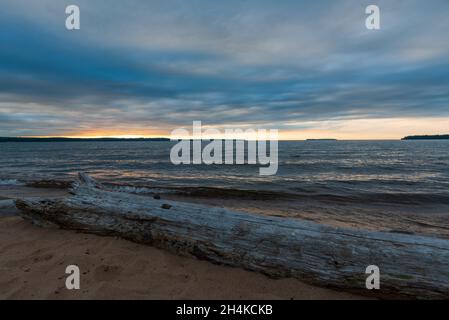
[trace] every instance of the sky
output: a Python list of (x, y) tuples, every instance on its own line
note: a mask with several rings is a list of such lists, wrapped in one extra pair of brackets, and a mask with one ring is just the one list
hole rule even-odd
[[(0, 0), (0, 136), (74, 136), (78, 137), (109, 136), (169, 136), (172, 130), (183, 127), (191, 130), (192, 121), (202, 121), (204, 127), (225, 128), (279, 129), (281, 139), (331, 138), (344, 139), (397, 139), (406, 135), (449, 133), (449, 0), (369, 0), (311, 1), (291, 0), (202, 0), (128, 1), (108, 0), (39, 0)], [(365, 26), (365, 7), (371, 4), (379, 5), (381, 12), (381, 30), (368, 30)], [(69, 31), (65, 28), (66, 5), (78, 5), (81, 12), (81, 29)]]

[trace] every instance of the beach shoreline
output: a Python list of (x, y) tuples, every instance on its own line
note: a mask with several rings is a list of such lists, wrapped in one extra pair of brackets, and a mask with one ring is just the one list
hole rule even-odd
[[(141, 196), (152, 197), (156, 194), (164, 199), (206, 205), (213, 207), (219, 207), (251, 214), (273, 216), (305, 220), (340, 228), (359, 229), (369, 231), (389, 232), (421, 235), (449, 239), (449, 223), (444, 207), (440, 210), (435, 206), (435, 212), (423, 214), (415, 209), (406, 211), (399, 207), (397, 213), (393, 215), (383, 211), (383, 206), (379, 205), (378, 211), (366, 211), (363, 206), (358, 207), (354, 204), (350, 205), (353, 210), (346, 210), (335, 207), (332, 210), (325, 206), (318, 210), (299, 210), (302, 199), (295, 199), (294, 195), (290, 197), (267, 192), (258, 192), (251, 190), (242, 190), (221, 188), (155, 188), (139, 187), (128, 185), (112, 185), (108, 186), (116, 191), (135, 193)], [(1, 203), (13, 199), (19, 199), (39, 197), (46, 198), (54, 198), (65, 197), (70, 195), (67, 185), (71, 185), (69, 181), (42, 180), (27, 184), (14, 186), (0, 185), (0, 216), (18, 214), (14, 205), (3, 209)], [(393, 204), (386, 203), (387, 208), (391, 209)]]
[[(2, 274), (0, 281), (0, 299), (367, 299), (362, 296), (315, 286), (293, 279), (276, 280), (258, 273), (198, 260), (194, 256), (182, 257), (150, 246), (138, 244), (121, 239), (50, 228), (40, 228), (21, 218), (11, 200), (23, 198), (57, 198), (70, 196), (69, 190), (65, 188), (51, 188), (20, 186), (0, 186), (0, 203), (10, 203), (9, 206), (0, 207), (0, 267)], [(356, 220), (351, 221), (351, 216), (333, 216), (324, 214), (319, 216), (304, 216), (284, 201), (281, 211), (275, 200), (236, 199), (231, 197), (203, 196), (195, 197), (170, 193), (161, 195), (163, 199), (182, 201), (232, 209), (253, 214), (262, 214), (304, 219), (344, 228), (382, 230), (382, 225), (370, 222), (363, 215)], [(84, 289), (71, 292), (65, 288), (65, 267), (71, 264), (80, 265), (82, 277), (89, 286)], [(439, 229), (429, 224), (416, 224), (428, 233), (438, 235)], [(388, 228), (400, 230), (403, 226), (399, 223), (389, 223)], [(215, 275), (211, 277), (204, 277), (209, 274)], [(401, 217), (394, 218), (399, 222)], [(409, 223), (409, 231), (413, 225)]]
[[(0, 299), (223, 299), (227, 300), (238, 299), (366, 299), (366, 297), (310, 285), (295, 279), (274, 279), (258, 273), (236, 268), (214, 264), (191, 257), (178, 256), (163, 250), (117, 238), (78, 233), (73, 231), (38, 227), (20, 217), (9, 208), (0, 209)], [(63, 197), (68, 195), (68, 190), (24, 187), (9, 187), (1, 186), (0, 195), (3, 200), (27, 197)], [(79, 265), (81, 274), (81, 290), (66, 290), (65, 285), (65, 267), (71, 264)]]

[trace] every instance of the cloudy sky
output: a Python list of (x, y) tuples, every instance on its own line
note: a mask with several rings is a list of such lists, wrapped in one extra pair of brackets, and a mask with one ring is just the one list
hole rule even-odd
[[(248, 128), (277, 128), (284, 139), (324, 138), (329, 137), (344, 139), (379, 139), (398, 138), (410, 134), (426, 134), (449, 133), (449, 0), (370, 0), (313, 1), (289, 0), (220, 1), (210, 0), (121, 1), (115, 0), (38, 0), (0, 0), (0, 136), (167, 136), (174, 128), (191, 126), (195, 119), (208, 126)], [(381, 30), (375, 31), (365, 29), (365, 6), (376, 3), (381, 9)], [(69, 31), (65, 29), (65, 6), (77, 4), (81, 11), (81, 30)]]

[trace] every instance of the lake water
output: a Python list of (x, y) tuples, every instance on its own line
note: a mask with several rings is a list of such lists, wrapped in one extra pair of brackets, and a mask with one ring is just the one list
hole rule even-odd
[(341, 210), (358, 210), (362, 207), (375, 210), (390, 208), (392, 212), (403, 210), (428, 212), (449, 213), (449, 141), (304, 141), (279, 143), (279, 169), (275, 176), (259, 176), (259, 165), (172, 165), (169, 152), (174, 142), (131, 141), (98, 142), (66, 142), (0, 143), (0, 185), (17, 184), (32, 180), (52, 179), (73, 180), (79, 171), (86, 172), (103, 181), (136, 186), (159, 187), (182, 187), (194, 189), (200, 187), (215, 187), (240, 190), (273, 191), (293, 197), (306, 207), (316, 209), (337, 207)]

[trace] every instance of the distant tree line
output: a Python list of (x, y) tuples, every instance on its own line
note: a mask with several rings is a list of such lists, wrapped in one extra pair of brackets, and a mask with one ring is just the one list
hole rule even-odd
[(407, 136), (402, 139), (403, 140), (448, 140), (449, 138), (449, 134), (444, 134), (446, 135), (421, 135)]
[(0, 137), (0, 142), (65, 142), (88, 141), (171, 141), (167, 138), (75, 138), (53, 137), (46, 138), (26, 137)]

